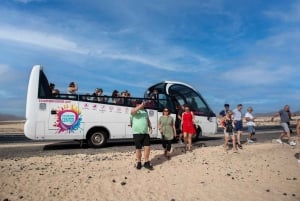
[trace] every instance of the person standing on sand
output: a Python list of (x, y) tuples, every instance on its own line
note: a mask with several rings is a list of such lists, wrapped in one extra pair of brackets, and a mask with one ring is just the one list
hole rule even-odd
[(241, 136), (243, 132), (242, 130), (243, 130), (242, 114), (241, 110), (242, 112), (243, 105), (238, 103), (237, 108), (236, 108), (231, 112), (233, 112), (234, 128), (235, 132), (237, 132), (237, 144), (238, 148), (242, 149), (241, 140)]
[(133, 139), (135, 144), (136, 150), (136, 157), (137, 161), (136, 168), (141, 170), (142, 166), (142, 161), (141, 163), (142, 155), (142, 147), (144, 147), (144, 158), (145, 160), (144, 167), (150, 170), (153, 170), (153, 166), (150, 162), (149, 158), (150, 154), (150, 139), (149, 132), (152, 133), (152, 128), (148, 113), (144, 108), (145, 103), (144, 102), (139, 100), (137, 103), (136, 107), (131, 110), (131, 123), (133, 135)]
[(228, 143), (231, 136), (232, 141), (233, 149), (234, 152), (238, 151), (237, 150), (236, 143), (236, 139), (235, 135), (233, 131), (233, 126), (232, 111), (230, 110), (229, 109), (226, 113), (225, 117), (222, 118), (221, 123), (221, 124), (224, 129), (224, 133), (225, 137), (224, 148), (226, 152), (228, 149)]
[(296, 128), (296, 132), (298, 137), (298, 143), (300, 143), (300, 119), (298, 119), (297, 122)]
[(224, 110), (220, 111), (219, 115), (221, 118), (225, 117), (226, 113), (229, 111), (230, 107), (230, 105), (226, 103), (225, 105), (224, 103)]
[(162, 145), (164, 149), (164, 154), (169, 160), (170, 158), (170, 154), (172, 141), (175, 136), (176, 138), (176, 131), (175, 124), (174, 120), (172, 116), (170, 116), (170, 112), (168, 108), (164, 108), (163, 112), (163, 116), (160, 117), (158, 123), (158, 127), (160, 132), (162, 136)]
[(288, 138), (289, 145), (294, 146), (297, 144), (293, 141), (291, 141), (290, 133), (290, 129), (289, 128), (288, 123), (290, 120), (289, 113), (290, 109), (289, 105), (285, 105), (283, 109), (282, 109), (274, 115), (271, 119), (271, 121), (273, 121), (275, 117), (280, 116), (280, 124), (283, 130), (283, 131), (280, 136), (276, 141), (281, 144), (283, 143), (282, 140), (283, 137), (285, 136), (289, 137)]
[(253, 108), (248, 106), (247, 111), (245, 115), (245, 119), (247, 123), (246, 122), (248, 129), (248, 134), (249, 132), (247, 140), (248, 143), (253, 143), (254, 141), (253, 142), (252, 138), (255, 134), (255, 126), (254, 119), (255, 119), (252, 113), (253, 112)]
[(190, 109), (189, 105), (185, 104), (184, 107), (184, 111), (182, 115), (182, 128), (184, 139), (186, 145), (186, 149), (189, 151), (192, 151), (192, 135), (196, 134), (196, 131), (194, 125), (194, 115), (192, 111), (190, 111)]

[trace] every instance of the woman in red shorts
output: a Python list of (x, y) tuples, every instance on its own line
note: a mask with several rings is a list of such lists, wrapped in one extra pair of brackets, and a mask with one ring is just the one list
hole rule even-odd
[(184, 111), (182, 115), (182, 131), (184, 136), (184, 140), (186, 145), (186, 149), (190, 151), (191, 151), (192, 145), (192, 135), (196, 134), (196, 131), (194, 125), (194, 115), (192, 111), (190, 111), (190, 109), (189, 105), (185, 104), (184, 107)]

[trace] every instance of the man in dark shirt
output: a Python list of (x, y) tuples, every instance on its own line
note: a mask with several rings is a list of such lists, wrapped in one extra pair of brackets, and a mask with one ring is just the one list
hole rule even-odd
[(272, 117), (271, 121), (273, 121), (274, 117), (280, 116), (280, 124), (283, 130), (283, 133), (281, 133), (280, 138), (276, 140), (278, 143), (282, 144), (282, 139), (285, 135), (286, 136), (288, 137), (289, 145), (294, 146), (296, 145), (296, 143), (290, 139), (290, 130), (288, 124), (288, 123), (290, 120), (290, 118), (289, 113), (290, 109), (289, 105), (285, 105), (283, 109), (282, 109), (278, 112)]
[(230, 107), (229, 104), (224, 104), (224, 110), (223, 110), (219, 113), (220, 117), (225, 117), (225, 116), (227, 112), (227, 110), (228, 112)]

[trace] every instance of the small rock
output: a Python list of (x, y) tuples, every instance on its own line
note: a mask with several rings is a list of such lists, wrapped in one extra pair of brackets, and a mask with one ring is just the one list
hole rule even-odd
[(297, 196), (295, 195), (297, 194), (292, 194), (293, 197)]
[(126, 182), (122, 181), (124, 182), (121, 182), (122, 187), (123, 186), (126, 185)]
[(19, 196), (19, 199), (23, 199), (24, 197), (23, 196)]
[(114, 183), (117, 181), (114, 179), (111, 181)]
[(175, 201), (175, 199), (171, 199), (171, 201)]
[(4, 201), (11, 201), (7, 198), (6, 198), (4, 199), (2, 200)]
[(125, 175), (124, 179), (127, 180), (127, 177)]
[(287, 194), (288, 193), (284, 193), (282, 194), (286, 196)]
[(234, 177), (232, 177), (232, 180), (234, 180)]
[(231, 176), (231, 174), (227, 173), (227, 176)]
[(267, 188), (266, 192), (270, 192), (269, 188), (268, 190)]
[(293, 180), (297, 180), (298, 179), (294, 177)]

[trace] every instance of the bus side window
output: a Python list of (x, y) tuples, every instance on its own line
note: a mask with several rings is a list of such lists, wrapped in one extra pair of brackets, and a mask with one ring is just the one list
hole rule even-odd
[(50, 88), (49, 83), (44, 73), (43, 72), (42, 70), (40, 73), (39, 80), (38, 97), (39, 98), (50, 98), (52, 96), (51, 93), (51, 92)]

